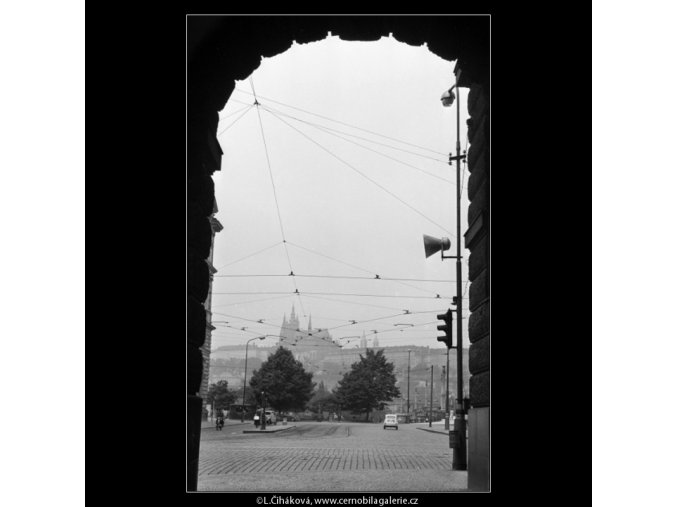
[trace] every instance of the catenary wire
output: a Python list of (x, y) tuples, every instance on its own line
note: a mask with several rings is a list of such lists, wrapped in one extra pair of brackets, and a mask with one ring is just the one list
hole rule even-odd
[(236, 263), (259, 254), (272, 248), (282, 243), (283, 242), (279, 241), (274, 244), (248, 255), (236, 260), (224, 265), (223, 265), (219, 268), (217, 268), (217, 270), (222, 269)]
[(328, 131), (349, 136), (375, 144), (399, 151), (417, 156), (438, 162), (447, 166), (448, 161), (432, 157), (394, 146), (376, 141), (343, 131), (304, 120), (288, 114), (288, 113), (283, 112), (269, 106), (262, 106), (266, 110), (280, 114), (284, 116), (312, 126)]
[[(415, 166), (403, 161), (390, 156), (372, 148), (368, 147), (339, 135), (328, 131), (326, 127), (321, 126), (308, 122), (304, 122), (292, 116), (286, 115), (277, 111), (278, 113), (301, 122), (307, 123), (315, 128), (340, 139), (382, 156), (388, 159), (396, 162), (440, 180), (448, 183), (453, 186), (455, 186), (455, 182), (419, 168)], [(276, 110), (262, 106), (267, 112), (271, 113)]]
[(239, 109), (226, 115), (219, 118), (219, 122), (220, 122), (243, 111), (249, 107), (251, 107), (251, 104), (245, 104), (245, 107)]
[[(353, 125), (308, 111), (267, 97), (259, 96), (262, 98), (281, 105), (309, 114), (359, 130), (404, 144), (441, 155), (446, 156), (447, 154), (411, 143), (381, 134)], [(236, 86), (235, 90), (247, 94), (251, 95), (250, 93), (239, 89)]]
[(333, 275), (301, 274), (295, 273), (294, 275), (288, 274), (234, 274), (214, 275), (214, 277), (283, 277), (293, 276), (297, 277), (316, 278), (343, 279), (373, 280), (396, 281), (409, 281), (424, 282), (447, 283), (455, 283), (455, 280), (424, 279), (408, 278), (401, 278), (383, 277), (379, 276), (378, 278), (372, 277), (349, 276)]
[[(333, 295), (344, 296), (367, 297), (390, 298), (419, 299), (451, 299), (451, 296), (443, 296), (438, 294), (434, 297), (430, 296), (395, 295), (364, 294), (354, 293), (315, 292), (302, 292), (300, 290), (298, 294), (309, 295)], [(283, 294), (296, 295), (296, 292), (291, 293), (276, 291), (266, 292), (268, 291), (248, 292), (212, 292), (212, 295), (242, 295), (249, 294), (272, 295), (281, 295)]]
[(217, 137), (221, 135), (229, 129), (236, 123), (245, 115), (250, 111), (253, 106), (251, 104), (246, 110), (231, 123), (226, 127), (219, 133), (218, 132)]
[(306, 134), (296, 128), (274, 113), (267, 112), (297, 132), (317, 146), (341, 162), (355, 172), (397, 200), (426, 220), (438, 227), (443, 231), (453, 237), (457, 236), (450, 231), (449, 231), (441, 225), (430, 218), (423, 213), (377, 182), (326, 148), (322, 145), (311, 138)]
[[(257, 114), (258, 118), (265, 151), (268, 169), (273, 190), (274, 196), (279, 222), (281, 233), (285, 251), (291, 273), (294, 272), (286, 243), (286, 236), (284, 231), (277, 193), (272, 171), (269, 154), (266, 141), (261, 117), (252, 76), (249, 79), (255, 101)], [(297, 295), (299, 293), (295, 278), (292, 280)], [(304, 315), (306, 313), (301, 299), (299, 295), (299, 302)]]

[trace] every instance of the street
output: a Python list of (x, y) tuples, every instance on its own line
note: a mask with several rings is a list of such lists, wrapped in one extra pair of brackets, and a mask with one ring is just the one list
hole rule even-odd
[(243, 429), (254, 429), (251, 423), (226, 425), (221, 432), (211, 427), (203, 428), (201, 437), (198, 486), (198, 491), (339, 492), (396, 492), (458, 491), (467, 488), (467, 471), (451, 471), (452, 455), (447, 435), (420, 430), (416, 427), (427, 428), (427, 424), (401, 424), (398, 430), (390, 429), (384, 430), (382, 424), (315, 422), (295, 422), (293, 428), (270, 434), (242, 434)]

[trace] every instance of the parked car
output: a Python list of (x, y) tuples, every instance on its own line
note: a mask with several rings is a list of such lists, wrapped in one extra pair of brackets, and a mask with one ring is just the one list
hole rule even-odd
[(284, 413), (286, 414), (281, 414), (281, 417), (285, 418), (290, 422), (294, 422), (299, 421), (299, 419), (297, 415), (293, 413)]
[[(267, 425), (275, 425), (277, 420), (276, 414), (271, 410), (266, 410), (265, 415), (266, 419), (265, 420)], [(254, 416), (254, 423), (257, 427), (260, 423), (262, 409), (257, 409), (257, 410)]]
[(384, 424), (384, 429), (388, 428), (389, 427), (394, 427), (397, 431), (398, 429), (398, 421), (397, 414), (387, 414), (385, 415)]

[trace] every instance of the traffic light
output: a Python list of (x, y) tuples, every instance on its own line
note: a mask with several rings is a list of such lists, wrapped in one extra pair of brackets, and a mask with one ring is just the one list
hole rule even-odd
[(453, 348), (452, 333), (453, 313), (451, 309), (448, 309), (446, 313), (440, 314), (437, 315), (437, 319), (442, 320), (445, 324), (438, 325), (437, 329), (444, 332), (446, 336), (441, 336), (437, 337), (437, 341), (444, 342), (448, 349)]

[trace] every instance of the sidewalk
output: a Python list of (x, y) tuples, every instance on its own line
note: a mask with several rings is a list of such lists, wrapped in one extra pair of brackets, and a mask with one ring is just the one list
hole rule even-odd
[[(295, 428), (294, 424), (283, 425), (280, 421), (277, 425), (267, 425), (265, 430), (261, 430), (254, 425), (253, 421), (246, 421), (243, 423), (238, 420), (229, 420), (224, 420), (224, 429), (231, 428), (242, 429), (244, 433), (274, 433), (288, 429)], [(215, 421), (203, 420), (201, 426), (201, 430), (210, 429), (216, 429)]]
[[(224, 421), (224, 427), (237, 426), (245, 426), (249, 425), (254, 426), (253, 421), (246, 421), (243, 423), (238, 420), (233, 420), (229, 419)], [(216, 428), (216, 422), (210, 420), (204, 421), (204, 419), (201, 423), (201, 429), (212, 428)]]
[[(439, 421), (433, 421), (431, 427), (429, 427), (429, 423), (412, 423), (417, 424), (416, 429), (448, 435), (449, 430), (444, 430), (444, 420)], [(453, 429), (453, 422), (450, 422), (450, 429)]]

